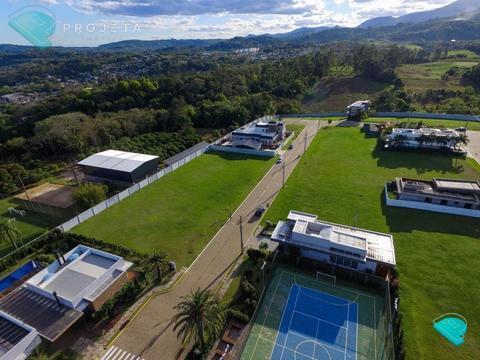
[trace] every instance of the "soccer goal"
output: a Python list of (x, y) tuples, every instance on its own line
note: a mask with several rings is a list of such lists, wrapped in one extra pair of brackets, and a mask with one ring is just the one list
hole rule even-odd
[(336, 286), (336, 276), (324, 273), (324, 272), (317, 271), (316, 274), (316, 280), (318, 281), (322, 281), (332, 285), (332, 286)]

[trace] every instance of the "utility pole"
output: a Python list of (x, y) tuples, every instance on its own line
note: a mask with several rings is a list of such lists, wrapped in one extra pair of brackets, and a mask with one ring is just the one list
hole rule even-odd
[(240, 234), (241, 250), (241, 254), (245, 253), (244, 252), (243, 232), (243, 219), (242, 215), (240, 215), (240, 219), (239, 224)]
[(285, 185), (285, 163), (283, 160), (282, 172), (283, 178), (282, 183), (282, 187), (286, 186)]
[(30, 197), (24, 184), (20, 176), (18, 177), (22, 187), (27, 199), (28, 203), (29, 204), (32, 211), (33, 211), (33, 205), (31, 201)]
[(264, 291), (265, 288), (265, 267), (267, 263), (268, 262), (264, 261), (260, 269), (262, 272), (262, 287)]
[(319, 132), (320, 128), (320, 122), (318, 119), (317, 124), (317, 132)]
[(307, 130), (305, 130), (304, 143), (304, 153), (306, 152), (307, 142)]
[(77, 186), (80, 185), (79, 182), (74, 166), (73, 162), (70, 160), (71, 169), (73, 173)]

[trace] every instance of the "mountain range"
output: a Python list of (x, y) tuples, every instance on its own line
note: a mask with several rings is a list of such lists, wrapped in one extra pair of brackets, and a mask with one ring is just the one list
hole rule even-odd
[[(480, 0), (458, 0), (450, 4), (434, 10), (411, 13), (400, 17), (379, 17), (368, 20), (354, 28), (336, 26), (332, 27), (323, 26), (319, 27), (304, 27), (285, 33), (253, 35), (228, 39), (191, 39), (185, 40), (179, 39), (157, 40), (127, 40), (105, 44), (94, 48), (67, 48), (57, 47), (56, 50), (63, 51), (77, 50), (88, 51), (153, 51), (187, 49), (196, 48), (208, 51), (226, 51), (240, 48), (291, 45), (308, 45), (325, 43), (337, 41), (363, 41), (374, 40), (398, 42), (414, 42), (462, 40), (480, 40)], [(32, 48), (27, 46), (0, 45), (0, 51), (7, 53), (21, 52)]]

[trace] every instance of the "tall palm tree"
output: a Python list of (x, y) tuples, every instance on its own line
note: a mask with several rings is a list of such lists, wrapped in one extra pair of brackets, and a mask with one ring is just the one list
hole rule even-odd
[(185, 341), (188, 337), (193, 335), (196, 342), (200, 344), (204, 350), (207, 340), (218, 336), (223, 326), (223, 310), (217, 298), (207, 289), (203, 290), (197, 289), (187, 296), (182, 298), (183, 300), (174, 308), (178, 311), (174, 319), (175, 322), (174, 331), (178, 331), (178, 335)]
[(17, 243), (18, 240), (19, 242), (22, 238), (22, 234), (20, 230), (16, 227), (15, 219), (13, 218), (9, 220), (0, 224), (0, 242), (5, 242), (9, 241), (11, 242), (13, 247), (16, 249), (18, 248)]
[(166, 269), (168, 261), (166, 252), (160, 251), (155, 251), (155, 252), (151, 254), (147, 260), (147, 262), (149, 266), (156, 270), (158, 282), (162, 283), (162, 272)]

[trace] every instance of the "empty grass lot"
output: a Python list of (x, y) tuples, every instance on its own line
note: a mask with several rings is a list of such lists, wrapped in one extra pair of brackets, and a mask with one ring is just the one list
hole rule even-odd
[[(385, 181), (401, 176), (425, 179), (436, 177), (478, 179), (480, 175), (474, 168), (473, 161), (432, 154), (401, 152), (385, 152), (376, 148), (376, 139), (368, 139), (356, 128), (331, 128), (322, 130), (313, 142), (283, 189), (266, 214), (264, 219), (274, 221), (285, 218), (289, 210), (293, 209), (317, 214), (320, 219), (391, 233), (394, 239), (401, 284), (400, 308), (404, 315), (403, 320), (408, 359), (463, 359), (480, 359), (480, 279), (477, 272), (480, 267), (480, 223), (478, 219), (398, 208), (385, 207), (383, 189)], [(465, 344), (458, 348), (452, 345), (432, 329), (432, 321), (435, 317), (448, 312), (456, 312), (464, 315), (470, 322)]]
[(274, 161), (231, 154), (211, 154), (203, 155), (178, 169), (75, 228), (71, 231), (128, 247), (143, 253), (149, 253), (163, 248), (180, 267), (189, 265), (228, 218), (230, 213), (234, 211), (263, 176)]

